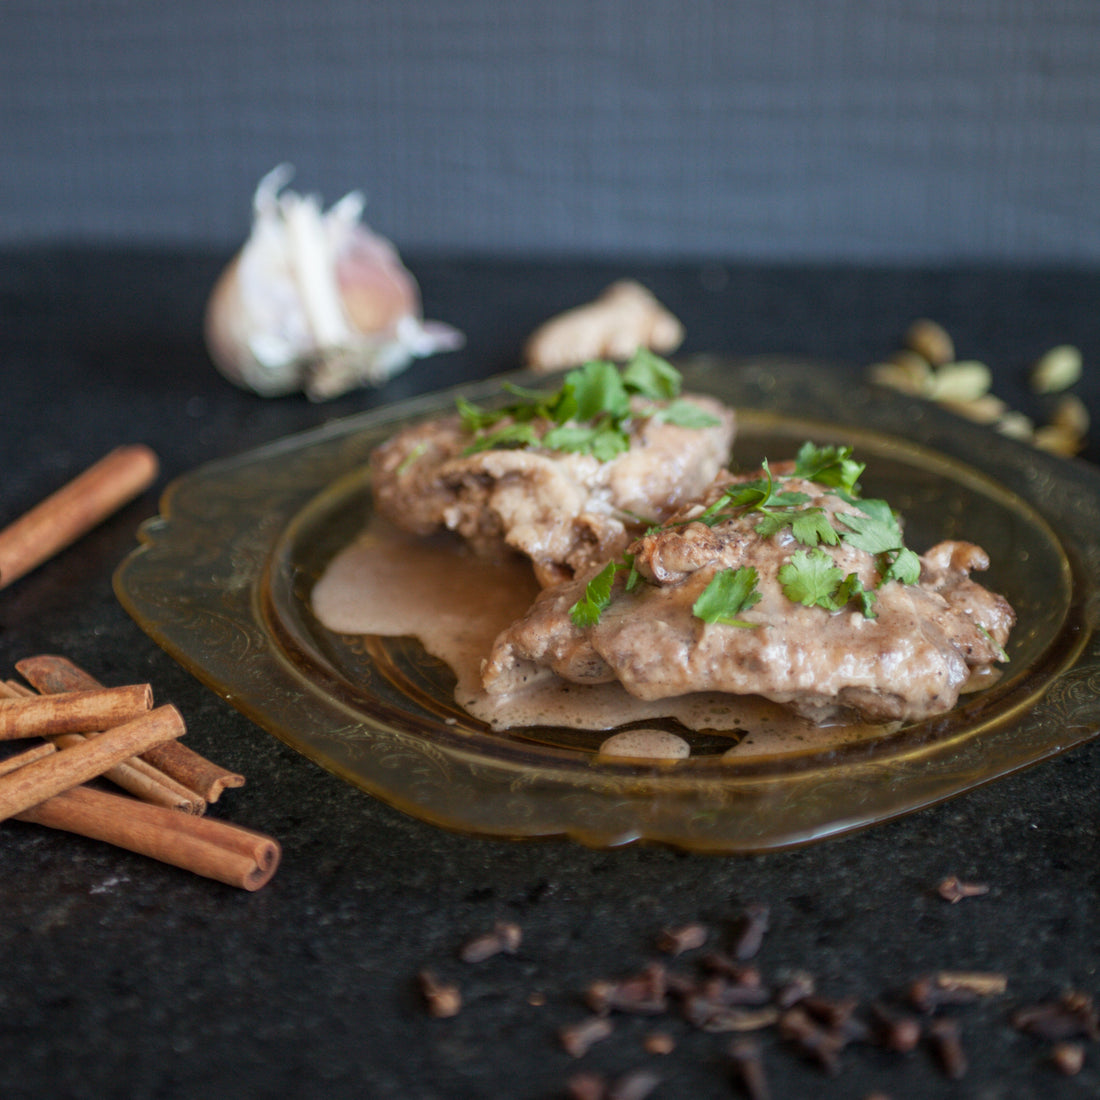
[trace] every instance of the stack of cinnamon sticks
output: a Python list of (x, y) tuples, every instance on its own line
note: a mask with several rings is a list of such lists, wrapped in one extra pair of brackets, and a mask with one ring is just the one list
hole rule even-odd
[[(245, 780), (179, 743), (186, 724), (174, 705), (154, 706), (153, 693), (148, 683), (107, 688), (63, 656), (42, 655), (16, 662), (25, 683), (9, 680), (0, 684), (0, 743), (31, 741), (30, 745), (0, 760), (0, 821), (13, 818), (92, 837), (246, 890), (257, 890), (272, 878), (282, 854), (274, 839), (204, 815), (207, 805), (216, 801), (224, 789), (242, 786)], [(104, 778), (129, 793), (120, 795), (87, 783)]]

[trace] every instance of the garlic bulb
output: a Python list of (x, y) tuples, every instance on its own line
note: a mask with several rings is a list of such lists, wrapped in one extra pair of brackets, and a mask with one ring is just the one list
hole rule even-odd
[(365, 200), (359, 192), (351, 192), (324, 213), (317, 198), (283, 190), (293, 171), (283, 164), (260, 180), (253, 201), (252, 235), (217, 280), (208, 302), (205, 320), (206, 343), (214, 364), (229, 381), (267, 397), (303, 390), (313, 400), (326, 400), (363, 385), (380, 385), (418, 358), (462, 346), (463, 334), (445, 324), (422, 320), (419, 288), (392, 244), (360, 223)]

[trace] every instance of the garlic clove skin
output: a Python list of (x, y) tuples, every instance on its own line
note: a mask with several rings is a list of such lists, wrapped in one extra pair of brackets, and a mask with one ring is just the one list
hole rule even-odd
[(216, 367), (230, 382), (266, 397), (304, 391), (312, 400), (325, 400), (366, 385), (380, 385), (418, 358), (462, 346), (464, 336), (449, 325), (422, 320), (419, 287), (392, 244), (361, 223), (364, 200), (358, 192), (350, 193), (324, 213), (317, 198), (283, 190), (292, 170), (281, 165), (262, 179), (254, 195), (252, 232), (248, 240), (216, 281), (207, 305), (204, 327), (207, 348)]

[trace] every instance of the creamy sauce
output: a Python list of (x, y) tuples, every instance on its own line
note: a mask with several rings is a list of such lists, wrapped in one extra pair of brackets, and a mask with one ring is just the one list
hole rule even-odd
[(497, 635), (525, 612), (539, 591), (529, 563), (518, 556), (495, 562), (477, 557), (456, 539), (447, 536), (425, 539), (401, 533), (375, 517), (361, 537), (335, 557), (312, 591), (313, 610), (320, 622), (332, 631), (345, 634), (417, 638), (427, 652), (447, 663), (457, 678), (455, 702), (497, 732), (538, 726), (585, 730), (605, 730), (663, 718), (675, 719), (689, 730), (717, 732), (741, 739), (725, 756), (744, 756), (827, 748), (883, 735), (887, 728), (881, 725), (817, 726), (763, 699), (718, 693), (698, 693), (648, 702), (631, 697), (619, 684), (577, 685), (550, 676), (507, 696), (490, 696), (481, 688), (480, 668)]

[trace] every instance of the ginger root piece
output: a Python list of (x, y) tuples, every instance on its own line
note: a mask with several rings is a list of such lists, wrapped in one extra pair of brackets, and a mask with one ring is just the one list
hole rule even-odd
[(624, 280), (612, 284), (593, 302), (571, 309), (548, 320), (531, 335), (525, 349), (526, 364), (535, 372), (546, 373), (567, 369), (593, 359), (626, 360), (642, 347), (665, 355), (675, 351), (684, 339), (683, 325), (642, 285), (632, 280)]

